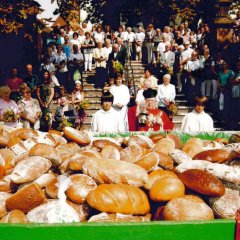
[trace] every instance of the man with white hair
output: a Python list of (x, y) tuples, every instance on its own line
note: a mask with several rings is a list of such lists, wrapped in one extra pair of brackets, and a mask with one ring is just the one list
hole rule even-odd
[(159, 109), (163, 110), (165, 112), (169, 115), (170, 112), (169, 112), (167, 108), (170, 104), (174, 102), (176, 95), (176, 90), (174, 85), (172, 84), (170, 84), (171, 76), (170, 74), (165, 74), (163, 77), (163, 84), (160, 84), (158, 87), (158, 92), (157, 96), (158, 100), (159, 104), (158, 102)]
[(139, 26), (138, 31), (139, 32), (135, 33), (135, 44), (136, 60), (138, 61), (142, 61), (142, 46), (145, 38), (145, 34), (143, 29), (144, 28), (140, 27)]
[(159, 43), (157, 47), (157, 55), (158, 59), (157, 60), (161, 59), (160, 58), (160, 55), (165, 51), (165, 47), (167, 43), (166, 39), (167, 38), (163, 36), (162, 38), (162, 42)]
[(165, 49), (165, 51), (161, 54), (160, 59), (160, 63), (163, 70), (163, 72), (167, 72), (173, 74), (173, 67), (175, 60), (175, 56), (174, 52), (171, 51), (171, 44), (168, 42), (166, 42)]
[(127, 49), (125, 45), (123, 43), (123, 39), (122, 39), (118, 37), (117, 39), (117, 43), (119, 47), (119, 52), (121, 52), (121, 53), (124, 57), (126, 60), (127, 56)]
[(128, 33), (127, 38), (127, 40), (128, 44), (127, 42), (128, 48), (128, 52), (127, 50), (128, 54), (128, 57), (132, 57), (133, 53), (133, 43), (135, 39), (135, 34), (136, 33), (132, 32), (132, 28), (130, 27), (128, 27), (127, 30), (127, 35)]

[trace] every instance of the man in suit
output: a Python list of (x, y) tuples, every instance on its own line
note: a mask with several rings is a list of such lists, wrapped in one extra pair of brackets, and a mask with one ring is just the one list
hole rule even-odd
[(173, 67), (175, 60), (175, 56), (174, 52), (171, 51), (171, 45), (168, 41), (168, 43), (166, 43), (165, 50), (162, 54), (161, 52), (160, 58), (160, 62), (162, 69), (162, 70), (164, 73), (168, 73), (172, 75), (173, 73)]
[[(125, 60), (127, 57), (127, 49), (125, 45), (123, 44), (123, 40), (121, 38), (117, 38), (117, 43), (119, 47), (119, 52), (121, 52), (121, 53)], [(125, 65), (125, 62), (124, 63)]]
[(123, 51), (119, 51), (119, 46), (118, 44), (114, 44), (113, 47), (113, 49), (109, 56), (109, 60), (110, 62), (115, 61), (117, 61), (120, 62), (124, 67), (125, 63), (125, 58), (124, 53)]

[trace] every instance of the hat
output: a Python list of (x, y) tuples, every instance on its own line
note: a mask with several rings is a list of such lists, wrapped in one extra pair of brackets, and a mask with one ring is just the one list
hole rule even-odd
[(145, 99), (152, 98), (156, 97), (157, 95), (157, 90), (156, 90), (149, 88), (148, 89), (143, 91), (143, 95)]

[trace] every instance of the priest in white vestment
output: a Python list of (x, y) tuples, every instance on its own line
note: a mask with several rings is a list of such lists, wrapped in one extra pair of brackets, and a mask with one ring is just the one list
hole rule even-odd
[(122, 127), (124, 126), (120, 124), (119, 118), (119, 115), (117, 111), (112, 107), (113, 101), (113, 96), (111, 93), (107, 92), (103, 94), (101, 98), (101, 104), (102, 108), (96, 112), (93, 116), (91, 126), (91, 130), (94, 132), (107, 132), (105, 133), (121, 132), (125, 130)]
[(115, 83), (112, 87), (111, 85), (110, 91), (114, 97), (113, 106), (113, 107), (119, 114), (120, 124), (124, 126), (120, 127), (123, 128), (124, 132), (126, 132), (129, 130), (128, 119), (128, 108), (127, 106), (130, 100), (130, 95), (128, 87), (126, 85), (122, 84), (122, 78), (121, 74), (118, 74), (117, 78), (115, 79)]
[(187, 114), (183, 119), (183, 121), (181, 127), (181, 131), (186, 132), (197, 132), (195, 131), (205, 132), (214, 131), (213, 119), (212, 119), (210, 115), (204, 112), (205, 104), (207, 100), (208, 99), (204, 96), (200, 96), (202, 97), (196, 97), (195, 107), (194, 107), (193, 111)]

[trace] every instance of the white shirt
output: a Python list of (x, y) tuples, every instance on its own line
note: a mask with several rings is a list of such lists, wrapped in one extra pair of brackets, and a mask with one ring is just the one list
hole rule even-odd
[(151, 85), (150, 88), (157, 89), (158, 87), (158, 79), (152, 75), (148, 78), (143, 77), (141, 78), (140, 79), (139, 86), (141, 89), (144, 85), (144, 81), (147, 80), (151, 81)]
[(130, 43), (134, 42), (135, 38), (135, 33), (131, 32), (130, 33), (126, 32), (128, 33), (127, 39)]
[(85, 40), (86, 39), (85, 35), (79, 35), (78, 40), (80, 43), (81, 45)]
[(141, 32), (137, 32), (135, 35), (135, 39), (138, 43), (138, 41), (143, 42), (145, 38), (145, 33)]
[(93, 57), (96, 59), (100, 58), (102, 55), (103, 59), (107, 59), (104, 61), (100, 61), (102, 62), (96, 61), (95, 65), (97, 66), (95, 67), (101, 67), (106, 68), (106, 62), (108, 58), (108, 54), (109, 55), (107, 50), (105, 49), (107, 48), (95, 48), (93, 51)]
[(112, 46), (108, 47), (109, 48), (105, 47), (103, 48), (107, 51), (108, 55), (112, 52)]
[(110, 91), (114, 97), (113, 105), (120, 104), (124, 106), (125, 106), (129, 103), (130, 99), (130, 97), (129, 90), (127, 86), (123, 84), (122, 84), (119, 86), (115, 85), (111, 86), (111, 87)]
[(181, 61), (183, 61), (188, 58), (191, 58), (191, 55), (193, 51), (194, 50), (190, 48), (186, 50), (184, 50), (181, 54)]
[(214, 131), (213, 122), (213, 121), (209, 114), (205, 113), (204, 111), (200, 113), (197, 113), (194, 109), (193, 111), (187, 114), (183, 119), (183, 121), (181, 127), (181, 131), (185, 132), (204, 131)]
[(121, 33), (121, 38), (124, 40), (122, 41), (127, 41), (128, 39), (128, 33), (129, 32), (125, 31)]
[(158, 87), (158, 93), (157, 97), (159, 102), (159, 106), (163, 107), (167, 107), (166, 106), (164, 102), (164, 100), (165, 98), (171, 101), (175, 101), (174, 100), (176, 96), (176, 92), (175, 87), (173, 84), (163, 85), (165, 84), (160, 84)]
[(135, 101), (137, 104), (145, 100), (144, 95), (143, 97), (143, 93), (144, 89), (139, 89), (141, 90), (138, 90)]
[(81, 45), (80, 40), (78, 39), (73, 39), (69, 42), (73, 45), (76, 45), (74, 44), (78, 45), (78, 49), (80, 49)]
[(98, 110), (93, 116), (91, 126), (91, 130), (94, 132), (117, 132), (121, 131), (119, 124), (119, 116), (117, 112), (112, 108), (108, 111), (104, 111), (103, 109)]
[(104, 33), (102, 32), (98, 33), (97, 31), (94, 35), (94, 38), (97, 43), (99, 42), (103, 42), (105, 37)]
[(161, 42), (158, 44), (157, 51), (158, 53), (159, 51), (161, 55), (165, 50), (165, 47), (167, 42), (163, 43), (165, 42)]
[(193, 71), (197, 70), (201, 68), (203, 68), (203, 64), (202, 61), (201, 61), (197, 59), (197, 60), (194, 61), (190, 60), (186, 63), (186, 70), (189, 71)]

